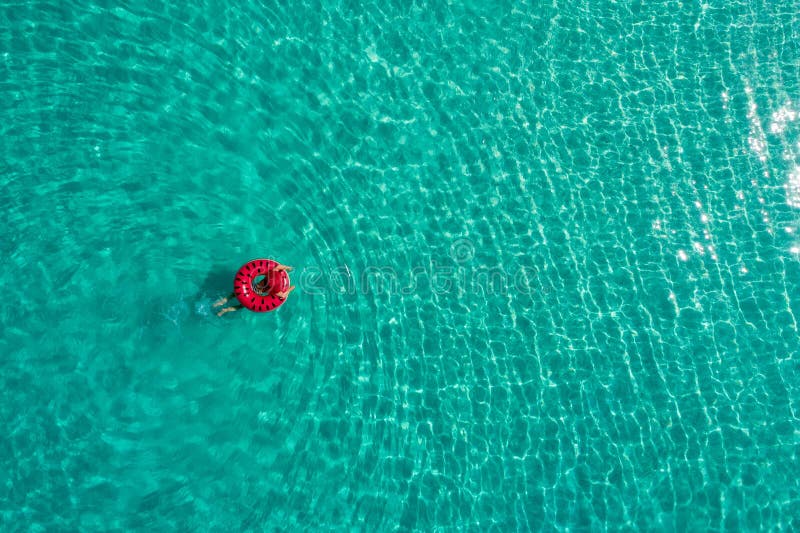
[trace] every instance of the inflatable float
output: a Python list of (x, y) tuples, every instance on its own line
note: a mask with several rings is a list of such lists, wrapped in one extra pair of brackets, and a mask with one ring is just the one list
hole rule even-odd
[[(245, 308), (255, 312), (266, 312), (275, 310), (283, 304), (286, 299), (275, 295), (289, 288), (290, 284), (287, 271), (274, 271), (279, 264), (275, 261), (268, 259), (256, 259), (248, 262), (239, 269), (234, 279), (234, 295)], [(256, 279), (262, 276), (266, 277), (267, 283), (266, 291), (258, 291)]]

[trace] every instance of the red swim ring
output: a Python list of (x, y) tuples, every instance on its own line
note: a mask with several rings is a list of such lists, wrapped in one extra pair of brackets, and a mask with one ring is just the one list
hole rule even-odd
[[(274, 310), (284, 303), (285, 299), (279, 297), (275, 294), (289, 288), (289, 278), (286, 271), (275, 272), (274, 268), (280, 264), (270, 259), (258, 259), (250, 261), (241, 267), (234, 278), (234, 294), (242, 305), (251, 311), (260, 312), (266, 312)], [(260, 276), (266, 276), (268, 280), (268, 291), (262, 294), (255, 289), (255, 279)]]

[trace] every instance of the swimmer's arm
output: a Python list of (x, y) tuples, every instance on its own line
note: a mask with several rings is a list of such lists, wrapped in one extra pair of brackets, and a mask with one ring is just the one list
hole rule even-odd
[(279, 299), (284, 300), (288, 297), (289, 293), (295, 289), (295, 285), (291, 286), (287, 289), (288, 290), (278, 292), (275, 294)]

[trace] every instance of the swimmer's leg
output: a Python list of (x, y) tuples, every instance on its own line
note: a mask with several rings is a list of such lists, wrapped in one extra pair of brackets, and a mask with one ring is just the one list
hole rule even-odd
[(224, 298), (222, 298), (213, 304), (212, 307), (216, 307), (222, 305), (228, 301), (229, 300), (235, 297), (235, 293), (231, 293), (230, 295)]
[(224, 314), (229, 312), (233, 312), (244, 307), (241, 305), (234, 305), (236, 306), (232, 306), (224, 308), (216, 314), (219, 318), (220, 317)]

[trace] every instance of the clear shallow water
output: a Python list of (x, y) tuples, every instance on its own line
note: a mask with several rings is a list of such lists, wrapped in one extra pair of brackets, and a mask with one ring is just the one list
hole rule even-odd
[[(4, 530), (542, 530), (565, 529), (751, 530), (800, 526), (797, 317), (800, 288), (800, 104), (798, 18), (791, 3), (614, 3), (320, 4), (230, 6), (211, 2), (190, 6), (36, 3), (0, 5), (0, 151), (4, 304), (0, 316), (0, 520)], [(267, 255), (296, 266), (297, 293), (275, 314), (214, 317), (209, 304), (228, 291), (233, 273), (245, 260)]]

